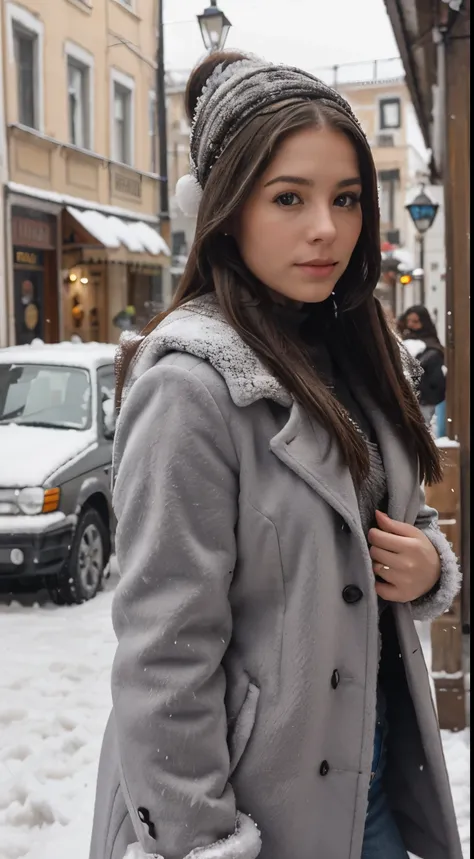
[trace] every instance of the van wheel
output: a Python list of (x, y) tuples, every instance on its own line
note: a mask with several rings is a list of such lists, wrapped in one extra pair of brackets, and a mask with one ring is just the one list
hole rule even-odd
[(48, 587), (50, 598), (58, 605), (80, 604), (93, 598), (101, 588), (104, 571), (109, 558), (110, 539), (105, 525), (99, 513), (94, 508), (88, 508), (82, 514), (79, 520), (74, 537), (69, 558), (65, 565), (63, 570)]

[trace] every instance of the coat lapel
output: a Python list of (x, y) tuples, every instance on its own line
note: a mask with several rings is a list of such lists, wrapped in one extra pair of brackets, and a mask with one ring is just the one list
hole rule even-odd
[(288, 421), (280, 432), (272, 439), (270, 446), (276, 456), (302, 479), (342, 516), (352, 530), (362, 533), (357, 496), (351, 475), (340, 454), (337, 445), (331, 442), (331, 436), (323, 426), (310, 419), (297, 403), (294, 403)]
[[(294, 403), (288, 421), (280, 432), (271, 440), (271, 448), (276, 456), (310, 486), (343, 517), (352, 530), (362, 533), (357, 495), (351, 475), (341, 456), (337, 444), (331, 442), (330, 434), (322, 425), (310, 420), (298, 404)], [(418, 470), (415, 456), (411, 455), (383, 413), (367, 393), (357, 389), (354, 393), (375, 431), (386, 473), (388, 493), (388, 515), (398, 521), (411, 521), (412, 501), (418, 490)]]

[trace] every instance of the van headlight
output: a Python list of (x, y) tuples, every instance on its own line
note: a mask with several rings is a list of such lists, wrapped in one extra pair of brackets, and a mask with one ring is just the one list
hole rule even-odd
[(60, 496), (60, 490), (56, 488), (45, 490), (39, 487), (21, 489), (17, 497), (17, 504), (21, 512), (26, 515), (37, 515), (43, 513), (53, 512), (58, 509)]

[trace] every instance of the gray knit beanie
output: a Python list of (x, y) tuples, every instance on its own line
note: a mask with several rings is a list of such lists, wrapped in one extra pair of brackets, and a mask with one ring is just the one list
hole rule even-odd
[(196, 215), (205, 185), (215, 162), (235, 137), (255, 116), (270, 106), (289, 99), (318, 100), (330, 104), (347, 116), (363, 131), (348, 102), (336, 91), (309, 73), (291, 66), (270, 64), (257, 58), (247, 57), (224, 67), (222, 63), (216, 66), (206, 83), (196, 106), (190, 134), (190, 175), (181, 178), (177, 184), (176, 193), (179, 205), (185, 214)]

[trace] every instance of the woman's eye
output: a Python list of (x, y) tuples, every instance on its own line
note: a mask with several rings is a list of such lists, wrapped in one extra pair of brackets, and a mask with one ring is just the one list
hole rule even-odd
[(285, 192), (276, 198), (275, 202), (284, 207), (291, 207), (301, 202), (300, 198), (293, 192)]
[(346, 208), (351, 208), (360, 203), (360, 196), (351, 192), (346, 194), (341, 194), (335, 199), (334, 204), (339, 207)]

